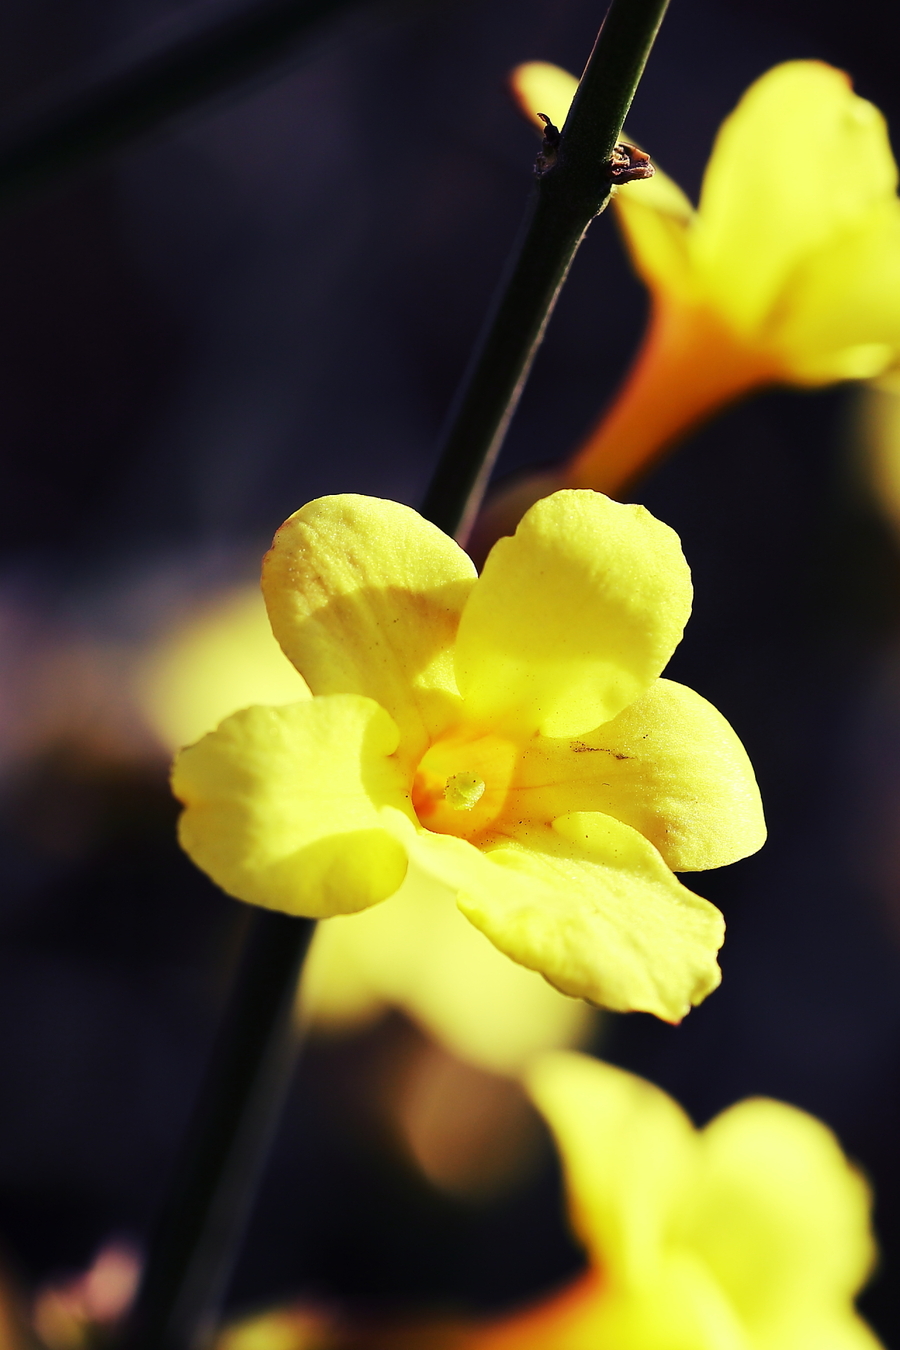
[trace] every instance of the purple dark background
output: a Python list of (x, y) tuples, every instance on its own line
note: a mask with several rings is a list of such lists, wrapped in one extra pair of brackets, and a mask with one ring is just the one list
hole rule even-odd
[[(125, 644), (151, 628), (160, 591), (249, 576), (281, 519), (313, 495), (347, 489), (418, 502), (431, 468), (438, 429), (524, 207), (535, 143), (504, 95), (504, 73), (526, 58), (582, 67), (601, 13), (588, 0), (413, 0), (393, 6), (364, 4), (317, 33), (279, 72), (9, 213), (0, 227), (0, 588), (8, 630), (0, 684), (5, 690), (48, 634), (76, 630)], [(851, 394), (769, 394), (719, 419), (654, 474), (638, 496), (681, 533), (697, 586), (696, 612), (671, 671), (729, 715), (757, 765), (772, 833), (761, 856), (700, 881), (729, 919), (722, 989), (676, 1030), (643, 1016), (614, 1019), (603, 1053), (670, 1089), (700, 1121), (746, 1094), (772, 1094), (822, 1115), (875, 1181), (884, 1264), (864, 1307), (889, 1345), (900, 1330), (900, 893), (900, 699), (893, 676), (900, 615), (896, 556), (851, 455)], [(108, 1235), (146, 1233), (190, 1105), (223, 987), (236, 912), (176, 850), (163, 777), (103, 760), (63, 733), (35, 754), (11, 756), (0, 785), (0, 1234), (7, 1257), (28, 1281), (85, 1266)], [(532, 1294), (577, 1263), (558, 1213), (558, 1183), (550, 1157), (540, 1179), (494, 1205), (453, 1202), (357, 1139), (329, 1085), (337, 1070), (314, 1051), (296, 1083), (231, 1294), (238, 1305), (304, 1293), (492, 1308)], [(629, 122), (632, 133), (694, 195), (716, 126), (752, 78), (782, 59), (817, 56), (843, 66), (900, 128), (897, 11), (884, 0), (842, 6), (810, 0), (674, 0)], [(640, 331), (645, 297), (626, 267), (611, 218), (599, 220), (579, 255), (505, 450), (500, 472), (561, 457), (581, 434), (627, 365)], [(0, 121), (220, 8), (212, 0), (9, 0), (0, 16)], [(796, 146), (774, 145), (772, 174), (788, 173)]]

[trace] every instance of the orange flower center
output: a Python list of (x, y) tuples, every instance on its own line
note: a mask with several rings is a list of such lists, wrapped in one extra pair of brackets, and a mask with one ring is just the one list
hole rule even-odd
[(412, 791), (412, 803), (421, 824), (430, 830), (470, 839), (490, 828), (500, 815), (506, 802), (520, 749), (514, 743), (492, 734), (474, 738), (457, 734), (435, 742), (422, 758), (415, 776)]

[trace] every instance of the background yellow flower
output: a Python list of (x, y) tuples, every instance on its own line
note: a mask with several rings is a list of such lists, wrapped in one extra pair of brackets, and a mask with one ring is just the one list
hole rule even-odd
[(875, 1350), (878, 1343), (851, 1302), (872, 1269), (875, 1248), (869, 1227), (869, 1191), (825, 1125), (791, 1106), (764, 1099), (747, 1100), (728, 1109), (698, 1132), (673, 1099), (643, 1079), (573, 1052), (558, 1052), (538, 1060), (530, 1076), (532, 1095), (550, 1124), (562, 1153), (572, 1221), (589, 1254), (592, 1272), (558, 1296), (519, 1316), (500, 1321), (460, 1341), (469, 1350), (756, 1350)]
[[(847, 75), (819, 61), (793, 61), (773, 68), (753, 84), (720, 129), (706, 169), (698, 209), (659, 169), (652, 179), (617, 188), (614, 206), (636, 269), (651, 291), (653, 307), (645, 342), (621, 394), (565, 470), (565, 482), (613, 492), (679, 435), (728, 401), (773, 382), (815, 387), (839, 380), (872, 378), (894, 366), (900, 354), (900, 202), (896, 196), (897, 173), (883, 117), (872, 104), (854, 94)], [(514, 88), (528, 113), (546, 112), (561, 125), (577, 82), (554, 66), (532, 62), (513, 73)]]

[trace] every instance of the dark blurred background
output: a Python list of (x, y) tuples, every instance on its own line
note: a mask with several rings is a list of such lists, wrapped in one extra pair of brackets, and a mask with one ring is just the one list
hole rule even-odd
[[(418, 503), (432, 466), (437, 433), (523, 210), (536, 143), (503, 90), (511, 66), (536, 57), (581, 70), (603, 11), (594, 0), (356, 0), (325, 15), (270, 67), (124, 150), (5, 205), (0, 226), (0, 1082), (0, 1238), (7, 1263), (29, 1285), (86, 1267), (106, 1240), (146, 1237), (190, 1108), (235, 949), (238, 910), (177, 852), (163, 760), (149, 750), (126, 693), (129, 653), (210, 588), (251, 578), (276, 526), (309, 497), (348, 489)], [(638, 497), (680, 532), (696, 579), (696, 611), (671, 673), (719, 705), (740, 733), (759, 772), (772, 838), (760, 856), (697, 882), (728, 918), (723, 988), (675, 1030), (642, 1015), (607, 1019), (602, 1053), (669, 1089), (700, 1122), (744, 1095), (771, 1094), (823, 1116), (874, 1182), (883, 1266), (863, 1305), (887, 1345), (900, 1343), (900, 597), (895, 546), (867, 488), (856, 447), (854, 391), (764, 395), (707, 427), (642, 484)], [(475, 1310), (505, 1306), (551, 1285), (580, 1261), (565, 1232), (552, 1150), (520, 1185), (479, 1201), (440, 1192), (368, 1121), (364, 1090), (378, 1056), (378, 1031), (350, 1043), (311, 1045), (298, 1074), (229, 1298), (236, 1308), (300, 1296)], [(900, 129), (897, 8), (890, 1), (674, 0), (628, 122), (632, 134), (695, 197), (716, 127), (754, 77), (783, 59), (815, 56), (842, 66)], [(646, 297), (629, 272), (611, 216), (598, 220), (577, 259), (497, 471), (556, 460), (574, 445), (624, 372), (641, 332)], [(0, 13), (0, 132), (238, 6), (208, 0), (8, 0)], [(793, 146), (773, 146), (772, 175), (789, 172)]]

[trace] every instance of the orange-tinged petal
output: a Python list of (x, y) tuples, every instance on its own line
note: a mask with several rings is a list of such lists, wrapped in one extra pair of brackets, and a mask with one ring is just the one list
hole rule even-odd
[(677, 297), (661, 296), (654, 305), (651, 322), (636, 361), (612, 407), (602, 417), (564, 469), (564, 482), (575, 487), (586, 487), (617, 494), (685, 433), (730, 401), (752, 390), (787, 376), (780, 355), (739, 338), (712, 306), (684, 303)]
[(724, 865), (756, 851), (766, 839), (762, 805), (751, 764), (738, 737), (721, 714), (694, 691), (662, 678), (612, 721), (579, 738), (536, 738), (527, 745), (508, 804), (508, 814), (549, 821), (575, 811), (600, 811), (634, 828), (654, 845), (668, 866), (676, 871), (703, 870)]
[(624, 506), (592, 491), (562, 491), (537, 503), (525, 514), (513, 538), (500, 539), (493, 549), (462, 613), (456, 647), (456, 673), (469, 721), (491, 727), (516, 728), (519, 734), (578, 735), (610, 719), (647, 689), (668, 661), (683, 632), (692, 605), (690, 575), (676, 533), (639, 506)]
[(309, 502), (280, 528), (263, 564), (263, 588), (275, 637), (315, 694), (358, 693), (373, 698), (392, 715), (401, 731), (401, 753), (414, 759), (422, 755), (430, 737), (438, 733), (456, 713), (457, 698), (451, 652), (460, 613), (475, 580), (475, 567), (455, 542), (408, 507), (390, 501), (347, 494)]
[(578, 812), (555, 822), (553, 829), (523, 829), (517, 838), (499, 841), (484, 852), (458, 837), (419, 831), (413, 838), (411, 827), (398, 816), (404, 842), (419, 866), (457, 890), (461, 911), (506, 955), (543, 975), (561, 991), (617, 1011), (643, 1010), (676, 1022), (718, 985), (721, 976), (715, 958), (723, 937), (723, 921), (716, 908), (681, 885), (649, 843), (634, 830), (608, 817)]
[(608, 1279), (593, 1272), (530, 1309), (460, 1338), (454, 1345), (460, 1350), (756, 1350), (748, 1341), (721, 1292), (702, 1265), (683, 1252), (667, 1261), (656, 1280), (635, 1292), (610, 1288)]
[(407, 871), (407, 854), (397, 836), (384, 827), (385, 809), (405, 810), (406, 781), (393, 754), (398, 742), (398, 729), (388, 714), (369, 698), (334, 694), (283, 707), (253, 707), (228, 717), (219, 728), (179, 754), (173, 770), (172, 789), (185, 806), (179, 824), (179, 839), (187, 854), (230, 895), (264, 907), (315, 918), (361, 910), (392, 895), (400, 886)]

